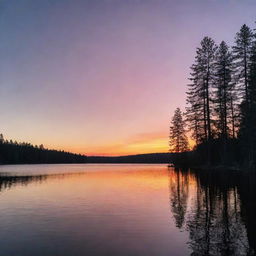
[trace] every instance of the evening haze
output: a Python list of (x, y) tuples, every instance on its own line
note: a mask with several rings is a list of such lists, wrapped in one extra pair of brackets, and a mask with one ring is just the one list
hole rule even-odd
[(43, 144), (47, 147), (91, 155), (119, 155), (168, 151), (169, 122), (174, 109), (179, 106), (184, 110), (186, 97), (185, 93), (189, 75), (189, 67), (193, 62), (196, 48), (204, 36), (211, 36), (218, 44), (222, 39), (232, 46), (234, 40), (233, 36), (244, 23), (255, 28), (256, 0), (197, 1), (131, 0), (122, 1), (118, 0), (87, 1), (77, 0), (0, 0), (0, 94), (1, 132), (6, 138), (36, 144)]

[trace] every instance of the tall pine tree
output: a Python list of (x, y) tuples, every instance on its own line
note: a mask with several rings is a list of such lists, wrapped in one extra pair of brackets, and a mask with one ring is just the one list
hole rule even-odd
[(218, 49), (216, 54), (215, 73), (215, 83), (214, 85), (215, 89), (214, 93), (215, 113), (215, 121), (216, 129), (218, 137), (225, 140), (231, 135), (231, 131), (234, 129), (233, 125), (233, 120), (234, 116), (232, 114), (232, 110), (234, 102), (233, 101), (233, 91), (234, 87), (231, 80), (232, 70), (232, 55), (226, 43), (222, 41)]
[[(200, 46), (196, 52), (195, 62), (191, 68), (191, 84), (188, 85), (187, 100), (187, 121), (189, 121), (189, 129), (192, 130), (192, 135), (196, 142), (198, 144), (202, 142), (209, 142), (212, 138), (212, 130), (211, 93), (212, 88), (214, 81), (215, 54), (217, 49), (215, 42), (210, 37), (205, 37), (201, 42)], [(210, 154), (210, 144), (208, 147), (208, 157)]]
[(251, 50), (251, 53), (249, 61), (248, 70), (249, 68), (248, 75), (248, 104), (242, 104), (241, 111), (240, 137), (241, 145), (244, 155), (244, 162), (248, 165), (255, 165), (256, 161), (256, 40), (254, 40)]
[(241, 99), (247, 108), (249, 100), (248, 83), (249, 69), (249, 65), (252, 43), (253, 37), (253, 33), (251, 29), (246, 25), (244, 24), (236, 35), (235, 42), (235, 46), (233, 46), (233, 52), (235, 63), (235, 74), (234, 78), (237, 84), (238, 91), (240, 92)]
[(170, 148), (170, 152), (174, 153), (178, 153), (188, 151), (188, 140), (186, 134), (185, 127), (185, 123), (182, 117), (182, 113), (180, 109), (178, 108), (177, 108), (172, 119), (170, 129), (170, 142), (169, 140)]

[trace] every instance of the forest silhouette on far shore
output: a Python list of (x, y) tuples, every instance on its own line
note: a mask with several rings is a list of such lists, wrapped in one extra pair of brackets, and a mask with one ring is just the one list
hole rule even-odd
[(5, 140), (4, 139), (2, 134), (0, 134), (0, 164), (32, 164), (55, 163), (85, 163), (87, 159), (84, 155), (70, 153), (68, 152), (55, 150), (45, 149), (43, 145), (35, 146), (29, 143), (21, 143)]

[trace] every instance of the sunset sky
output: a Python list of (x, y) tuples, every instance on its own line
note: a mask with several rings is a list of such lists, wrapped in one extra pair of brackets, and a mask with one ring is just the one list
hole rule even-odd
[(169, 122), (175, 108), (179, 106), (184, 110), (186, 85), (190, 66), (193, 62), (196, 48), (204, 36), (213, 37), (218, 44), (222, 39), (232, 45), (234, 36), (244, 22), (253, 28), (256, 20), (256, 0), (176, 0), (21, 0), (0, 0), (0, 114), (1, 118), (0, 131), (8, 139), (46, 145), (45, 147), (64, 150), (91, 155), (121, 155), (141, 153), (164, 152), (168, 151), (168, 142)]

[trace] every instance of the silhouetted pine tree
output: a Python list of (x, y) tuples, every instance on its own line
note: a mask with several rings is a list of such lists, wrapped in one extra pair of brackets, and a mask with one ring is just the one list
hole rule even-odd
[(190, 69), (192, 70), (190, 79), (192, 83), (188, 85), (189, 89), (187, 95), (187, 102), (189, 105), (187, 109), (187, 119), (191, 120), (191, 119), (195, 120), (193, 121), (190, 126), (194, 131), (194, 137), (199, 137), (197, 141), (209, 141), (212, 137), (211, 114), (211, 97), (210, 93), (214, 80), (214, 63), (215, 55), (217, 47), (214, 41), (210, 37), (205, 37), (201, 42), (201, 47), (197, 48), (195, 62)]
[(221, 162), (226, 164), (227, 160), (227, 142), (232, 130), (232, 134), (234, 134), (234, 109), (233, 96), (234, 98), (233, 86), (231, 77), (232, 71), (232, 55), (226, 43), (222, 41), (216, 53), (215, 71), (214, 94), (213, 103), (214, 101), (214, 122), (216, 131), (215, 136), (219, 139), (219, 143), (221, 146), (219, 149)]
[(232, 110), (234, 104), (233, 101), (233, 91), (234, 87), (231, 82), (232, 66), (232, 55), (226, 43), (222, 41), (218, 49), (216, 54), (215, 73), (215, 83), (214, 85), (215, 89), (214, 93), (215, 113), (215, 122), (216, 130), (218, 138), (222, 138), (222, 139), (226, 140), (231, 134), (232, 129), (234, 129), (232, 125), (233, 121)]
[(188, 129), (191, 134), (192, 138), (195, 140), (196, 144), (197, 145), (205, 141), (206, 141), (206, 132), (204, 118), (204, 98), (198, 93), (199, 89), (197, 88), (198, 82), (200, 79), (198, 76), (198, 72), (196, 72), (195, 68), (197, 67), (193, 66), (194, 72), (192, 73), (191, 74), (193, 78), (189, 79), (193, 82), (187, 86), (189, 86), (187, 93), (187, 98), (186, 117), (186, 121), (188, 124)]
[(244, 24), (236, 35), (235, 42), (235, 46), (233, 46), (233, 52), (235, 63), (234, 61), (235, 67), (235, 74), (234, 78), (237, 84), (238, 89), (240, 93), (241, 99), (246, 106), (248, 106), (249, 97), (248, 86), (249, 64), (250, 57), (253, 37), (253, 33), (251, 29), (246, 25)]
[(250, 60), (248, 68), (249, 69), (248, 76), (248, 104), (242, 104), (241, 109), (241, 115), (240, 138), (244, 155), (244, 162), (249, 165), (255, 165), (256, 159), (256, 41), (254, 41), (252, 46)]
[(252, 52), (253, 38), (253, 33), (251, 29), (247, 25), (243, 25), (240, 30), (236, 35), (235, 46), (234, 45), (233, 50), (235, 61), (235, 73), (234, 80), (237, 82), (238, 96), (240, 99), (240, 106), (239, 121), (240, 119), (239, 128), (239, 136), (241, 144), (240, 146), (242, 150), (241, 151), (244, 164), (249, 165), (252, 159), (251, 145), (250, 139), (251, 129), (249, 126), (250, 120), (250, 106), (249, 83), (249, 76), (251, 76), (250, 67), (251, 56)]
[(207, 148), (207, 162), (210, 163), (211, 161), (211, 141), (213, 137), (212, 122), (212, 106), (211, 91), (213, 86), (214, 80), (215, 56), (217, 47), (213, 39), (208, 37), (204, 37), (200, 45), (196, 52), (195, 62), (190, 69), (192, 70), (190, 79), (192, 83), (188, 85), (187, 101), (188, 105), (187, 110), (187, 120), (193, 121), (189, 123), (189, 129), (192, 130), (192, 134), (194, 138), (197, 137), (196, 142), (206, 142)]
[(177, 108), (172, 119), (170, 129), (170, 142), (169, 140), (170, 148), (170, 152), (175, 153), (183, 152), (188, 151), (188, 140), (186, 135), (185, 126), (185, 121), (183, 121), (181, 109)]

